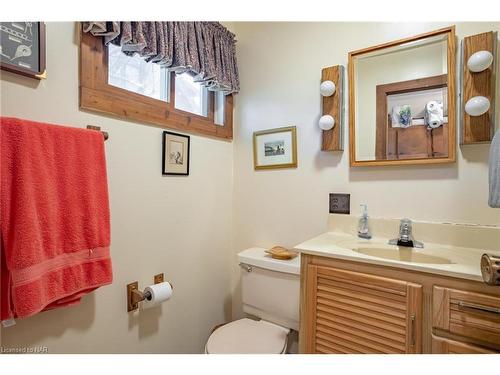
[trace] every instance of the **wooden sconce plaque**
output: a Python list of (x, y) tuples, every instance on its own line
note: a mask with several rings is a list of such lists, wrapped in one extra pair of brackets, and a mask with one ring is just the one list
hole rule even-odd
[[(497, 32), (488, 32), (463, 38), (462, 47), (462, 117), (460, 137), (460, 144), (490, 143), (494, 135), (495, 119), (495, 80)], [(478, 51), (490, 51), (493, 55), (493, 63), (486, 69), (480, 72), (471, 72), (467, 65), (469, 58)], [(465, 105), (469, 99), (476, 96), (482, 96), (487, 97), (490, 101), (490, 109), (485, 114), (478, 116), (471, 116), (465, 112)]]
[(343, 86), (344, 68), (341, 64), (336, 66), (328, 67), (322, 69), (322, 77), (321, 82), (328, 81), (328, 80), (334, 82), (336, 89), (333, 95), (326, 97), (322, 97), (322, 115), (330, 115), (335, 119), (335, 124), (333, 128), (329, 130), (323, 130), (322, 147), (323, 151), (343, 151)]

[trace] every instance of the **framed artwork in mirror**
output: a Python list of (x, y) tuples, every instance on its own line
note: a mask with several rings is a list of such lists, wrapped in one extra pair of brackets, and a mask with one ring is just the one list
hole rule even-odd
[(350, 166), (369, 166), (450, 163), (456, 160), (456, 137), (455, 104), (456, 100), (455, 79), (455, 26), (449, 27), (355, 51), (349, 53), (349, 104)]
[(291, 127), (286, 127), (254, 132), (253, 137), (254, 167), (255, 170), (289, 168), (297, 168), (297, 146), (296, 127)]
[(0, 22), (0, 65), (1, 69), (32, 78), (39, 79), (46, 79), (46, 48), (45, 25), (43, 22)]
[(162, 175), (189, 175), (190, 151), (190, 136), (181, 134), (164, 131), (163, 134), (162, 159)]

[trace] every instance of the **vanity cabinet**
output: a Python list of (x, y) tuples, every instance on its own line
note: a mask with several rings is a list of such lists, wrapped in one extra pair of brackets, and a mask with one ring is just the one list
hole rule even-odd
[(301, 289), (299, 351), (305, 353), (500, 353), (500, 287), (489, 286), (481, 282), (436, 275), (399, 268), (306, 254), (301, 254)]

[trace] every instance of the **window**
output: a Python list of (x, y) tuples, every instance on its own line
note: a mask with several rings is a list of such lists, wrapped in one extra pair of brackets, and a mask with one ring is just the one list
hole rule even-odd
[(208, 112), (208, 92), (207, 88), (198, 83), (194, 82), (194, 78), (192, 74), (188, 73), (185, 73), (175, 76), (175, 108), (188, 112), (197, 114), (203, 116), (207, 116)]
[(128, 56), (121, 52), (121, 48), (111, 44), (108, 47), (108, 84), (114, 86), (159, 100), (168, 101), (168, 73), (166, 68), (154, 63), (149, 63), (139, 56)]
[(120, 47), (113, 45), (105, 46), (101, 39), (82, 32), (80, 47), (80, 108), (114, 115), (142, 123), (149, 123), (190, 133), (228, 139), (232, 139), (232, 96), (219, 92), (212, 92), (196, 81), (191, 73), (176, 74), (157, 64), (149, 62), (138, 56), (128, 56), (122, 53)]

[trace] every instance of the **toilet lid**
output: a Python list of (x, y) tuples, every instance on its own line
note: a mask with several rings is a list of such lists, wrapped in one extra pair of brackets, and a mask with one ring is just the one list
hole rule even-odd
[(262, 320), (258, 321), (245, 318), (227, 324), (215, 330), (210, 336), (206, 346), (207, 353), (212, 354), (280, 354), (285, 349), (289, 330), (274, 324)]

